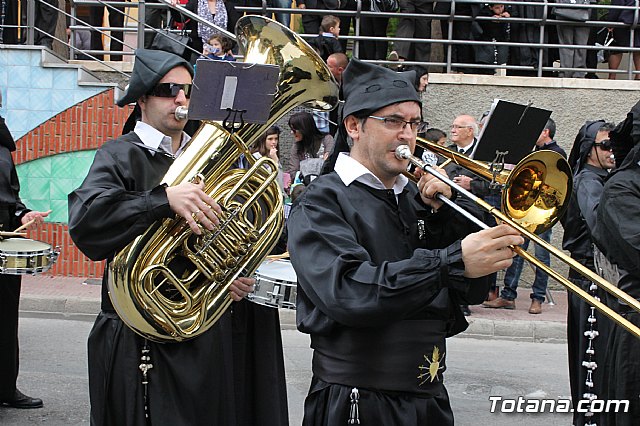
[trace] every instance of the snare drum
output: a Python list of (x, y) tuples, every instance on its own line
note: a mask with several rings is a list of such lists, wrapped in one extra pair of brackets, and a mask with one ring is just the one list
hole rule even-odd
[(0, 273), (16, 275), (41, 273), (49, 270), (56, 261), (59, 254), (59, 249), (52, 249), (51, 245), (35, 240), (19, 238), (9, 238), (0, 241)]
[(297, 277), (295, 271), (288, 260), (266, 260), (260, 265), (255, 274), (256, 281), (253, 292), (246, 297), (251, 301), (258, 304), (276, 308), (296, 309), (296, 293)]

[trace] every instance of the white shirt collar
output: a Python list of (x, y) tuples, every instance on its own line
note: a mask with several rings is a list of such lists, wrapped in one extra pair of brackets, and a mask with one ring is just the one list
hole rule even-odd
[(137, 121), (134, 131), (146, 147), (151, 148), (152, 154), (154, 156), (156, 151), (161, 150), (166, 152), (175, 156), (179, 155), (188, 141), (190, 140), (190, 136), (183, 132), (180, 146), (176, 153), (172, 153), (172, 138), (159, 131), (150, 125), (141, 121)]
[[(387, 189), (377, 176), (376, 176), (362, 164), (348, 155), (348, 153), (339, 153), (334, 169), (345, 185), (348, 186), (355, 181), (360, 182), (372, 188), (385, 190)], [(408, 178), (401, 174), (397, 177), (392, 189), (396, 195), (401, 193), (408, 182)]]

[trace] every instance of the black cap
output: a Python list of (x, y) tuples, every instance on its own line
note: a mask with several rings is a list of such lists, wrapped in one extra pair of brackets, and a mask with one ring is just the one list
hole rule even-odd
[(193, 77), (194, 72), (190, 63), (183, 58), (174, 54), (160, 50), (138, 49), (135, 52), (135, 61), (134, 66), (126, 92), (117, 102), (118, 106), (122, 107), (137, 100), (148, 92), (172, 69), (178, 66), (184, 66)]
[(419, 95), (414, 84), (416, 77), (416, 71), (399, 72), (377, 65), (364, 62), (354, 58), (350, 60), (349, 64), (342, 75), (342, 84), (341, 88), (344, 101), (340, 106), (342, 110), (339, 114), (339, 126), (334, 138), (335, 142), (333, 150), (323, 165), (322, 174), (330, 173), (334, 169), (339, 153), (351, 151), (347, 139), (347, 133), (343, 123), (345, 118), (349, 115), (356, 114), (368, 115), (386, 106), (401, 102), (412, 101), (422, 106)]
[(415, 77), (415, 71), (404, 72), (400, 73), (381, 66), (361, 61), (354, 58), (349, 63), (342, 76), (342, 88), (344, 99), (344, 105), (342, 113), (342, 120), (349, 115), (361, 112), (371, 113), (392, 104), (408, 101), (417, 102), (421, 107), (421, 101), (414, 85)]

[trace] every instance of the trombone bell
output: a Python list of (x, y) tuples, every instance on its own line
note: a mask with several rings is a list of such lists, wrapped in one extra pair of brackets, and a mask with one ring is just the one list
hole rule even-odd
[(572, 194), (572, 173), (567, 161), (559, 154), (553, 151), (541, 150), (530, 154), (522, 160), (508, 176), (502, 195), (502, 211), (524, 228), (533, 233), (539, 234), (551, 228), (565, 212)]

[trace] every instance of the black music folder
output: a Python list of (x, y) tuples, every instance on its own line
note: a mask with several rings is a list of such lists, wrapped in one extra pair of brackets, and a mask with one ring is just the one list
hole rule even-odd
[(241, 111), (244, 122), (262, 124), (268, 121), (271, 105), (274, 97), (279, 76), (279, 67), (275, 65), (259, 64), (199, 59), (196, 65), (196, 72), (193, 84), (193, 89), (189, 105), (189, 120), (201, 120), (222, 121), (229, 116), (229, 110)]
[(533, 107), (529, 104), (525, 105), (495, 99), (486, 121), (480, 133), (478, 143), (473, 155), (474, 160), (492, 162), (497, 156), (498, 152), (506, 153), (504, 157), (504, 164), (516, 164), (532, 151), (538, 138), (551, 114), (551, 111)]

